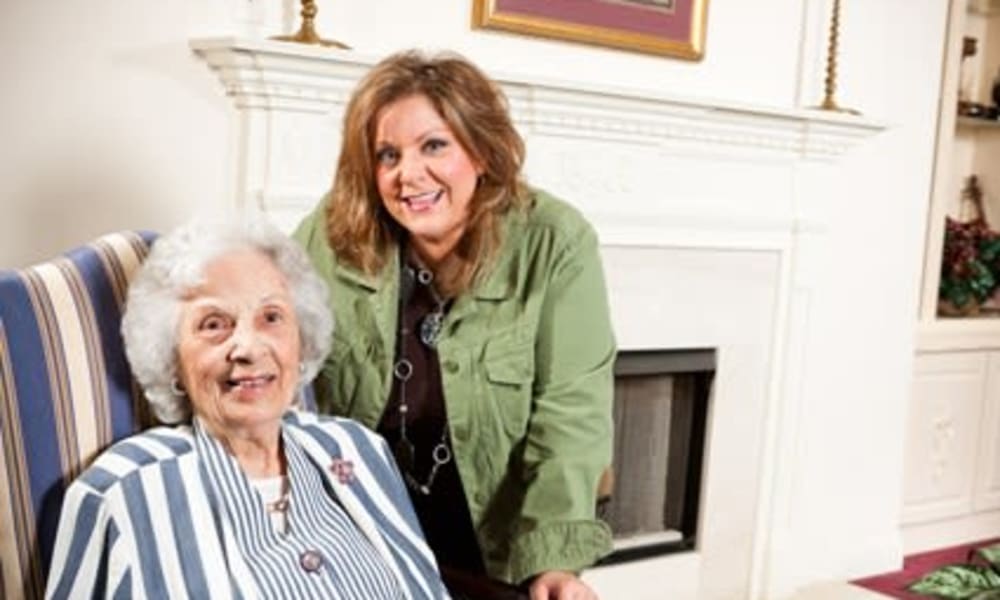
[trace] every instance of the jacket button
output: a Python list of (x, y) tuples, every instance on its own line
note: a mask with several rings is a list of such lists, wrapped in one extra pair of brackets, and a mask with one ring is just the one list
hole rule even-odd
[(459, 372), (459, 366), (457, 362), (449, 359), (445, 361), (443, 366), (447, 372), (453, 374)]
[(300, 564), (304, 571), (312, 573), (318, 571), (321, 567), (323, 563), (322, 555), (317, 550), (307, 550), (302, 552), (299, 558)]

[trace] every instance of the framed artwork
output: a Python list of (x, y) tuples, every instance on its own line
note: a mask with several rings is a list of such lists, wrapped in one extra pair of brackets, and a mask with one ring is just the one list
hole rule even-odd
[(697, 60), (703, 57), (706, 22), (707, 0), (473, 0), (473, 27), (500, 30), (606, 46), (633, 51)]

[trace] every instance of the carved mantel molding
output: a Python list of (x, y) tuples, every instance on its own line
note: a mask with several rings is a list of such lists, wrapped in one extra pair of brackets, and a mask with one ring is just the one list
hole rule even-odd
[[(516, 122), (529, 131), (572, 132), (577, 135), (647, 144), (692, 143), (751, 149), (757, 152), (795, 155), (810, 158), (835, 158), (869, 136), (883, 129), (881, 125), (857, 116), (806, 109), (770, 107), (677, 96), (651, 90), (636, 90), (491, 72), (507, 93)], [(232, 97), (237, 108), (327, 114), (342, 108), (355, 83), (378, 59), (361, 53), (266, 40), (231, 38), (192, 39), (191, 46), (218, 75), (228, 95)]]
[[(639, 90), (490, 72), (507, 94), (515, 122), (531, 145), (533, 139), (595, 142), (623, 149), (625, 158), (609, 156), (620, 164), (633, 162), (630, 156), (652, 149), (659, 153), (737, 161), (798, 162), (831, 162), (884, 127), (861, 117), (807, 109), (771, 107), (670, 95), (654, 90)], [(251, 38), (222, 37), (193, 39), (190, 46), (218, 76), (227, 95), (232, 98), (239, 117), (236, 204), (254, 204), (273, 215), (280, 224), (290, 226), (328, 187), (338, 146), (342, 110), (358, 80), (379, 58), (356, 52)]]

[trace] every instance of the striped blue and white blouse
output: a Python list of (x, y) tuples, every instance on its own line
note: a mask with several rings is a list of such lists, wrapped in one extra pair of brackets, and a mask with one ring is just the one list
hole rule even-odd
[[(45, 595), (50, 598), (242, 598), (419, 599), (448, 597), (403, 485), (383, 439), (353, 421), (292, 411), (283, 419), (282, 436), (291, 491), (285, 532), (275, 529), (260, 496), (237, 463), (196, 421), (193, 427), (155, 428), (124, 440), (106, 451), (67, 489)], [(335, 459), (353, 464), (353, 476), (345, 479), (332, 469)]]

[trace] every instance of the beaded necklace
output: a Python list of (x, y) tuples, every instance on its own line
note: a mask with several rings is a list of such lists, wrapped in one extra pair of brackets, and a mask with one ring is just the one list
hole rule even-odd
[(435, 303), (435, 308), (420, 319), (417, 335), (420, 342), (430, 350), (434, 351), (441, 330), (448, 302), (439, 295), (433, 284), (433, 272), (423, 267), (413, 268), (406, 263), (402, 249), (400, 255), (400, 282), (396, 360), (393, 367), (393, 377), (398, 381), (399, 389), (399, 438), (394, 447), (394, 453), (408, 487), (424, 495), (429, 495), (440, 468), (452, 461), (452, 453), (449, 444), (447, 423), (443, 424), (440, 439), (431, 451), (432, 465), (422, 484), (414, 473), (416, 449), (407, 432), (409, 406), (406, 394), (406, 384), (413, 374), (413, 364), (405, 355), (405, 337), (413, 333), (405, 325), (405, 308), (417, 285), (425, 286)]

